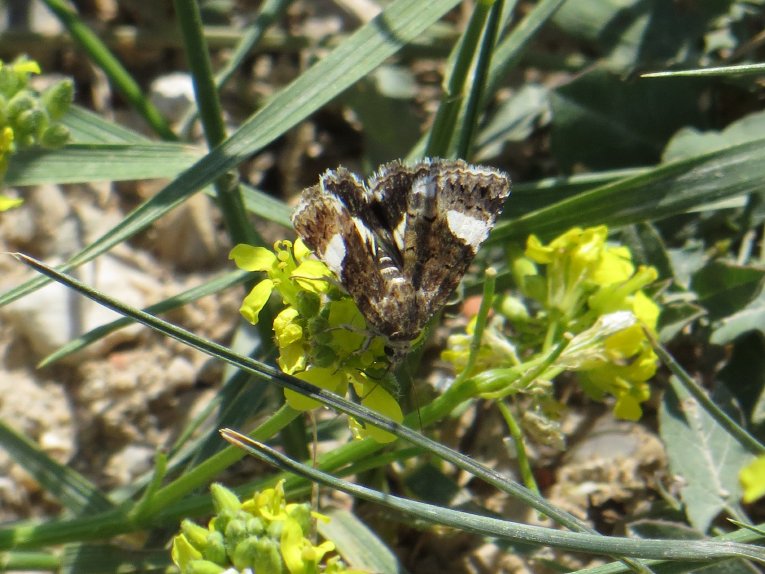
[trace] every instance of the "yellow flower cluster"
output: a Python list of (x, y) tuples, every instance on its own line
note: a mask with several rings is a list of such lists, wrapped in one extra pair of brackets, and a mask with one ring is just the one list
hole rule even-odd
[(599, 356), (582, 364), (579, 369), (584, 390), (594, 398), (601, 399), (607, 394), (616, 397), (615, 416), (630, 420), (638, 420), (642, 414), (640, 404), (649, 398), (650, 391), (647, 382), (655, 373), (658, 360), (643, 330), (655, 331), (660, 308), (641, 290), (658, 278), (654, 267), (641, 267), (635, 270), (629, 249), (623, 246), (612, 246), (607, 243), (607, 226), (586, 229), (573, 228), (544, 246), (535, 236), (529, 238), (525, 255), (535, 263), (546, 267), (545, 281), (546, 293), (542, 302), (552, 321), (557, 323), (557, 331), (567, 330), (576, 333), (594, 324), (600, 317), (619, 311), (629, 311), (636, 317), (637, 322), (604, 340), (598, 351)]
[[(9, 64), (3, 63), (0, 59), (0, 182), (7, 172), (9, 159), (16, 151), (37, 145), (54, 148), (64, 145), (69, 138), (69, 130), (58, 122), (71, 105), (73, 94), (73, 83), (69, 80), (63, 80), (51, 86), (40, 95), (27, 88), (32, 74), (41, 74), (38, 62), (22, 57)], [(22, 201), (0, 196), (0, 212), (18, 206)]]
[[(403, 414), (395, 398), (386, 387), (387, 363), (383, 338), (370, 336), (363, 316), (353, 301), (336, 286), (332, 273), (324, 263), (309, 257), (310, 251), (299, 238), (294, 244), (288, 241), (275, 242), (273, 251), (264, 248), (241, 244), (233, 249), (230, 256), (241, 269), (266, 273), (267, 277), (258, 283), (244, 299), (240, 312), (252, 325), (257, 323), (261, 312), (274, 292), (278, 293), (284, 306), (272, 322), (279, 353), (278, 364), (283, 371), (321, 388), (343, 395), (351, 391), (364, 405), (400, 423)], [(298, 410), (310, 410), (321, 405), (315, 401), (287, 389), (284, 396), (290, 406)], [(358, 437), (371, 436), (382, 443), (393, 440), (393, 435), (375, 428), (352, 424), (352, 429)]]
[(315, 546), (307, 537), (316, 520), (330, 520), (325, 516), (311, 511), (308, 504), (286, 503), (283, 480), (274, 487), (254, 494), (252, 498), (241, 502), (233, 492), (218, 484), (212, 485), (211, 490), (216, 513), (205, 528), (185, 519), (181, 525), (181, 532), (172, 541), (172, 559), (183, 574), (253, 574), (257, 573), (290, 574), (330, 574), (353, 573), (335, 556), (323, 562), (325, 556), (336, 548), (329, 540)]
[[(511, 340), (495, 322), (484, 332), (475, 367), (483, 371), (517, 364), (535, 354), (542, 356), (564, 340), (573, 338), (568, 348), (550, 366), (547, 372), (551, 378), (562, 370), (576, 370), (583, 389), (592, 397), (599, 400), (610, 394), (616, 398), (614, 414), (622, 419), (637, 420), (642, 414), (640, 404), (649, 398), (650, 389), (647, 382), (656, 372), (657, 359), (644, 330), (654, 333), (660, 310), (642, 289), (657, 279), (656, 269), (644, 266), (635, 269), (628, 247), (610, 245), (607, 241), (608, 229), (604, 226), (585, 229), (573, 228), (546, 244), (533, 235), (529, 237), (524, 253), (514, 258), (512, 270), (523, 297), (507, 297), (499, 306), (500, 320), (511, 323), (515, 332)], [(465, 367), (471, 334), (453, 336), (443, 357), (459, 369)]]

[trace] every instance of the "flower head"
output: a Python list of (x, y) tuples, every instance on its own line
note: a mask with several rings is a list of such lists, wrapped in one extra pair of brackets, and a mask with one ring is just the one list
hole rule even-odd
[(284, 481), (280, 481), (276, 486), (254, 494), (250, 499), (240, 502), (234, 493), (220, 485), (213, 485), (212, 491), (216, 514), (205, 528), (185, 519), (181, 526), (181, 532), (173, 539), (172, 558), (183, 574), (212, 573), (268, 573), (317, 574), (322, 571), (339, 573), (351, 572), (336, 556), (325, 560), (328, 554), (334, 551), (335, 546), (330, 540), (315, 545), (308, 537), (317, 520), (328, 521), (327, 517), (311, 511), (308, 504), (287, 503), (284, 490)]
[[(266, 272), (266, 278), (258, 282), (244, 300), (239, 312), (250, 322), (256, 324), (262, 310), (275, 292), (279, 295), (284, 305), (273, 321), (274, 336), (279, 350), (278, 365), (285, 372), (321, 388), (343, 395), (351, 389), (363, 404), (398, 422), (403, 419), (403, 414), (392, 393), (393, 387), (387, 379), (388, 365), (384, 339), (369, 332), (365, 319), (352, 299), (342, 292), (333, 280), (333, 274), (325, 264), (311, 257), (311, 252), (299, 238), (294, 244), (288, 241), (279, 241), (274, 244), (274, 252), (262, 247), (237, 245), (229, 255), (242, 270)], [(290, 390), (285, 390), (287, 404), (298, 410), (308, 410), (319, 407), (321, 403)], [(394, 437), (388, 433), (351, 423), (356, 437), (373, 436), (380, 441), (391, 441)], [(383, 373), (379, 378), (371, 379), (369, 373)]]
[[(657, 358), (644, 331), (655, 332), (660, 307), (642, 290), (658, 278), (655, 268), (642, 266), (636, 269), (628, 248), (607, 243), (608, 230), (605, 226), (571, 229), (546, 244), (533, 235), (528, 238), (525, 252), (515, 251), (511, 267), (523, 297), (506, 296), (498, 308), (499, 313), (485, 329), (476, 361), (488, 381), (491, 369), (506, 369), (535, 354), (542, 360), (569, 337), (570, 343), (539, 377), (520, 388), (512, 381), (507, 384), (507, 392), (497, 391), (495, 384), (486, 395), (496, 397), (521, 391), (531, 393), (545, 388), (547, 377), (553, 378), (562, 370), (576, 371), (584, 391), (599, 401), (608, 395), (617, 398), (613, 413), (620, 418), (635, 420), (642, 415), (640, 404), (648, 399), (650, 391), (647, 382), (656, 372)], [(449, 349), (441, 355), (459, 369), (466, 364), (472, 332), (470, 326), (466, 335), (455, 335), (449, 339)], [(505, 333), (506, 325), (511, 325), (514, 330), (512, 345)], [(539, 402), (547, 394), (542, 392), (534, 399)]]

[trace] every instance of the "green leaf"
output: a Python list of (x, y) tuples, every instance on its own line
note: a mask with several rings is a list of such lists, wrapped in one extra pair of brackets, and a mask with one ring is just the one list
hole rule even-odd
[(62, 123), (69, 129), (74, 142), (80, 144), (116, 144), (139, 143), (149, 143), (151, 140), (136, 132), (109, 121), (98, 115), (86, 109), (73, 105), (62, 119)]
[(552, 92), (551, 103), (553, 117), (551, 146), (555, 156), (565, 171), (571, 171), (576, 164), (584, 164), (593, 169), (603, 169), (653, 163), (657, 162), (668, 138), (680, 127), (701, 122), (701, 115), (697, 107), (689, 104), (696, 99), (702, 86), (698, 80), (640, 80), (628, 82), (620, 76), (600, 68), (580, 76), (570, 83)]
[(749, 303), (746, 307), (722, 319), (710, 336), (710, 342), (714, 344), (723, 345), (731, 342), (742, 334), (752, 331), (758, 331), (765, 336), (765, 294), (760, 293), (760, 295)]
[(765, 131), (765, 111), (750, 114), (728, 125), (725, 129), (720, 131), (713, 130), (702, 132), (692, 127), (684, 127), (675, 134), (669, 142), (663, 154), (663, 161), (668, 162), (687, 158), (727, 148), (736, 145), (759, 139)]
[(204, 155), (204, 151), (192, 146), (172, 143), (132, 143), (128, 144), (104, 144), (98, 145), (76, 144), (53, 150), (37, 149), (22, 150), (12, 156), (5, 181), (6, 185), (17, 186), (37, 185), (47, 183), (65, 184), (98, 181), (119, 181), (174, 177), (192, 165)]
[(741, 489), (738, 482), (738, 471), (754, 457), (709, 416), (688, 393), (674, 376), (671, 380), (671, 387), (665, 394), (659, 415), (661, 437), (666, 446), (671, 471), (681, 477), (683, 482), (680, 491), (690, 523), (701, 532), (706, 532), (717, 515), (736, 505), (741, 495)]
[(353, 514), (347, 511), (339, 509), (334, 509), (326, 514), (331, 518), (330, 522), (318, 521), (317, 528), (320, 534), (325, 538), (335, 543), (338, 552), (346, 563), (354, 569), (382, 574), (397, 574), (402, 572), (402, 568), (395, 555), (370, 529)]
[(26, 437), (0, 421), (0, 443), (4, 451), (8, 453), (16, 463), (20, 464), (49, 494), (57, 499), (68, 509), (76, 514), (91, 513), (108, 510), (114, 507), (111, 501), (86, 479), (74, 470), (53, 460), (36, 445)]
[(765, 282), (765, 269), (739, 265), (733, 263), (720, 261), (712, 261), (693, 275), (690, 288), (697, 293), (699, 303), (705, 307), (713, 320), (723, 318), (743, 309), (760, 293)]
[(704, 35), (715, 18), (725, 13), (730, 2), (701, 2), (690, 9), (679, 3), (662, 0), (569, 0), (557, 13), (554, 20), (565, 32), (577, 38), (589, 40), (600, 50), (600, 55), (607, 56), (609, 68), (628, 69), (638, 64), (644, 66), (654, 63), (672, 63), (686, 59), (697, 51), (697, 46), (703, 43)]
[[(533, 232), (546, 240), (574, 226), (584, 227), (604, 224), (615, 228), (626, 224), (657, 220), (673, 215), (700, 208), (720, 200), (760, 191), (765, 180), (765, 139), (755, 141), (644, 171), (636, 175), (607, 184), (535, 211), (498, 224), (490, 238), (490, 242), (513, 239), (521, 240)], [(516, 213), (511, 196), (505, 207), (504, 216), (511, 217)]]

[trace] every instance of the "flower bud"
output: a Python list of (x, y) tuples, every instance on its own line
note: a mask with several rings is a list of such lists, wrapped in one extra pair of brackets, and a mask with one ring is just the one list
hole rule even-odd
[(41, 97), (44, 106), (49, 116), (53, 120), (59, 120), (68, 110), (73, 100), (73, 84), (71, 80), (67, 79), (54, 84), (44, 91)]
[(243, 541), (238, 544), (232, 555), (232, 563), (240, 571), (248, 567), (258, 574), (280, 574), (285, 571), (279, 549), (279, 543), (269, 538), (265, 537), (260, 539), (251, 538)]
[(62, 124), (54, 124), (45, 129), (40, 137), (40, 144), (45, 147), (50, 149), (54, 149), (62, 147), (69, 141), (71, 135), (69, 129)]
[(241, 503), (235, 493), (218, 483), (213, 483), (211, 486), (211, 492), (215, 508), (218, 513), (224, 510), (236, 512), (241, 509)]

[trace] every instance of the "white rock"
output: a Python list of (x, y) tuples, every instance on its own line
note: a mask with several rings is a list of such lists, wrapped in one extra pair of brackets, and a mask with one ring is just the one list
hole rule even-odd
[[(119, 314), (88, 299), (57, 283), (51, 283), (0, 310), (4, 319), (10, 324), (17, 334), (27, 340), (35, 353), (42, 357), (50, 353), (72, 339), (96, 327), (120, 318)], [(124, 303), (137, 307), (147, 306), (147, 302), (159, 300), (161, 291), (158, 283), (143, 273), (110, 255), (105, 255), (80, 267), (74, 272), (78, 278), (88, 285)], [(141, 328), (138, 324), (115, 332), (86, 349), (89, 355), (102, 353), (117, 344), (134, 339)], [(0, 281), (0, 287), (4, 292), (12, 286), (5, 281)], [(15, 284), (21, 283), (20, 278), (16, 278)], [(26, 274), (23, 279), (30, 278)]]
[(152, 102), (160, 111), (166, 117), (172, 122), (176, 122), (182, 118), (195, 99), (192, 79), (190, 75), (182, 72), (177, 72), (159, 77), (150, 84), (150, 98)]

